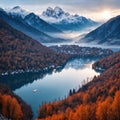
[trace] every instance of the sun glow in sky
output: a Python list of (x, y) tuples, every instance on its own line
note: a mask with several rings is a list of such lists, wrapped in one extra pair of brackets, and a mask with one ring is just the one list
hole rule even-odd
[(101, 15), (101, 17), (105, 20), (107, 20), (111, 18), (112, 16), (111, 15), (111, 11), (107, 10), (104, 10)]

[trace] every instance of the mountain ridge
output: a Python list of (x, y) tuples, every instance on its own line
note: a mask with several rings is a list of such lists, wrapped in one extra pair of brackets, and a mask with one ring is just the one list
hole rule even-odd
[(53, 8), (49, 7), (45, 10), (47, 11), (43, 11), (43, 12), (40, 16), (41, 18), (48, 22), (52, 25), (60, 29), (65, 31), (68, 30), (77, 30), (85, 28), (85, 27), (97, 25), (98, 23), (94, 21), (83, 16), (80, 16), (76, 14), (75, 15), (71, 15), (70, 13), (64, 11), (62, 8), (58, 7)]
[(7, 13), (11, 15), (12, 16), (17, 16), (15, 17), (19, 16), (27, 23), (33, 27), (34, 28), (38, 30), (46, 33), (47, 32), (62, 33), (62, 31), (56, 28), (42, 19), (37, 15), (33, 12), (29, 12), (23, 9), (19, 6), (16, 6), (11, 9), (7, 10)]
[(42, 70), (45, 68), (47, 69), (52, 66), (56, 67), (65, 63), (68, 58), (69, 57), (63, 54), (59, 54), (53, 51), (39, 43), (38, 41), (34, 40), (21, 32), (13, 28), (3, 20), (1, 18), (0, 20), (0, 62), (0, 73), (8, 73), (24, 71), (31, 71)]
[(53, 38), (47, 35), (42, 32), (39, 31), (28, 25), (23, 21), (22, 20), (21, 16), (19, 16), (15, 17), (7, 14), (4, 10), (0, 10), (0, 14), (1, 18), (2, 19), (14, 28), (18, 30), (31, 37), (34, 39), (35, 39), (42, 42), (46, 41), (46, 43), (48, 38), (48, 40), (51, 39)]
[(62, 31), (56, 28), (50, 24), (49, 24), (43, 20), (38, 16), (33, 13), (29, 13), (31, 14), (26, 15), (24, 19), (28, 24), (37, 29), (41, 31), (47, 33), (45, 32), (56, 33), (62, 33)]
[(17, 15), (16, 17), (16, 15), (7, 13), (4, 9), (0, 9), (0, 17), (10, 25), (14, 28), (20, 31), (36, 40), (43, 43), (50, 42), (61, 42), (66, 40), (63, 39), (57, 38), (51, 37), (53, 36), (48, 35), (45, 33), (37, 29), (25, 22), (21, 15)]
[(120, 45), (120, 15), (117, 16), (112, 18), (102, 25), (96, 29), (87, 34), (80, 42), (86, 42), (100, 44), (116, 45)]
[[(82, 85), (76, 93), (74, 88), (72, 93), (70, 89), (70, 93), (69, 96), (57, 101), (46, 103), (40, 107), (39, 112), (38, 119), (36, 120), (59, 120), (63, 119), (72, 120), (115, 120), (119, 120), (120, 116), (120, 103), (119, 105), (120, 97), (120, 72), (120, 56), (117, 55), (120, 54), (120, 50), (118, 53), (115, 53), (108, 57), (103, 59), (96, 62), (93, 66), (96, 67), (98, 66), (97, 64), (99, 63), (99, 67), (106, 67), (105, 71), (98, 76), (95, 76), (92, 81)], [(116, 62), (116, 60), (113, 58), (117, 58), (119, 61)], [(111, 62), (113, 63), (111, 66)], [(109, 59), (109, 64), (108, 62)]]

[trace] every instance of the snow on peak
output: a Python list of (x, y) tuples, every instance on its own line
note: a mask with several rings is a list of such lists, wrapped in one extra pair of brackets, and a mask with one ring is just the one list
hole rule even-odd
[(64, 14), (64, 11), (59, 7), (55, 7), (54, 10), (56, 14)]
[(48, 16), (49, 17), (50, 15), (51, 17), (54, 11), (51, 7), (48, 7), (45, 12), (44, 10), (42, 14), (44, 16)]
[(56, 19), (60, 19), (64, 14), (65, 12), (59, 7), (55, 7), (54, 9), (50, 7), (49, 7), (45, 10), (47, 11), (43, 11), (42, 16), (47, 17), (52, 17)]
[(13, 10), (18, 10), (23, 9), (19, 6), (16, 6), (11, 9)]
[(23, 9), (19, 6), (15, 6), (17, 7), (13, 7), (10, 11), (12, 13), (23, 13), (27, 11)]
[(9, 9), (5, 12), (12, 14), (10, 15), (14, 15), (17, 16), (15, 15), (19, 16), (18, 15), (24, 18), (28, 13), (29, 15), (29, 12), (23, 9), (19, 6), (16, 6), (11, 9)]
[(46, 11), (53, 11), (53, 8), (49, 7), (48, 7)]
[(84, 22), (88, 21), (92, 22), (93, 21), (82, 16), (76, 15), (78, 14), (72, 15), (69, 13), (64, 11), (62, 8), (58, 7), (53, 8), (49, 7), (45, 10), (47, 11), (43, 11), (42, 15), (40, 17), (46, 21), (52, 23), (62, 22), (67, 23)]

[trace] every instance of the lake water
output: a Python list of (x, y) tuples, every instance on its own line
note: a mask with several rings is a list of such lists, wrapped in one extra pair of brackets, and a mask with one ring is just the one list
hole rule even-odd
[[(8, 84), (13, 90), (14, 92), (15, 93), (21, 97), (25, 102), (31, 106), (34, 113), (34, 117), (38, 116), (37, 115), (39, 106), (43, 104), (42, 103), (48, 102), (60, 99), (62, 99), (69, 94), (69, 90), (74, 88), (77, 90), (83, 83), (84, 85), (84, 81), (90, 80), (96, 75), (100, 75), (92, 69), (92, 65), (96, 60), (94, 59), (76, 59), (69, 61), (62, 70), (58, 71), (54, 71), (46, 74), (42, 73), (43, 74), (34, 74), (19, 76), (19, 78), (15, 77), (17, 78), (14, 79), (15, 76), (10, 78), (15, 80), (16, 81), (10, 85)], [(32, 90), (36, 90), (36, 92), (35, 92)], [(18, 83), (16, 83), (17, 80)], [(25, 82), (25, 83), (22, 82), (26, 81)], [(21, 82), (18, 82), (19, 81)]]

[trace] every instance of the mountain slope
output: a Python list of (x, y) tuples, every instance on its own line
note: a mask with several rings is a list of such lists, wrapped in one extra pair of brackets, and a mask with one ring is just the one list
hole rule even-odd
[(33, 116), (32, 114), (33, 114), (30, 106), (25, 103), (21, 98), (13, 93), (12, 90), (3, 84), (0, 83), (0, 106), (1, 104), (0, 111), (0, 120), (9, 120), (7, 119), (6, 119), (1, 116), (1, 114), (10, 119), (17, 120), (31, 120)]
[(9, 15), (5, 12), (6, 11), (0, 10), (0, 15), (1, 19), (2, 19), (12, 26), (13, 27), (18, 30), (21, 31), (27, 35), (41, 42), (48, 42), (52, 40), (53, 38), (47, 35), (42, 32), (41, 32), (36, 29), (35, 29), (24, 22), (20, 16), (16, 16), (18, 17)]
[(29, 13), (31, 14), (26, 15), (24, 19), (28, 24), (37, 29), (40, 31), (44, 32), (57, 33), (62, 33), (62, 31), (49, 24), (43, 20), (38, 16), (33, 13)]
[[(119, 120), (120, 116), (120, 103), (119, 105), (120, 97), (120, 50), (119, 52), (112, 55), (108, 57), (98, 61), (97, 64), (99, 61), (99, 67), (101, 66), (102, 69), (103, 63), (106, 68), (104, 72), (99, 76), (95, 76), (93, 80), (84, 85), (75, 93), (75, 92), (71, 94), (66, 98), (62, 100), (42, 105), (39, 111), (39, 119), (36, 120), (65, 120), (63, 119), (72, 120)], [(98, 64), (97, 65), (95, 62), (94, 67), (97, 67)], [(108, 58), (109, 60), (109, 66), (108, 63)], [(117, 58), (117, 62), (116, 60)]]
[(5, 11), (12, 16), (17, 17), (21, 17), (23, 20), (24, 21), (30, 25), (34, 28), (40, 30), (38, 31), (46, 32), (61, 33), (62, 31), (54, 27), (40, 18), (39, 16), (33, 13), (29, 12), (28, 12), (20, 7), (21, 6), (17, 6), (11, 9)]
[(90, 19), (88, 19), (82, 16), (76, 15), (71, 15), (67, 12), (63, 11), (60, 7), (55, 7), (54, 9), (50, 7), (48, 7), (45, 12), (44, 10), (41, 16), (41, 18), (45, 20), (53, 25), (58, 28), (65, 31), (68, 30), (79, 30), (84, 28), (87, 27), (96, 25), (97, 23), (93, 21)]
[(54, 38), (48, 35), (43, 32), (42, 32), (39, 30), (38, 30), (30, 25), (24, 21), (24, 19), (20, 16), (22, 15), (17, 14), (17, 15), (15, 14), (7, 13), (2, 9), (0, 9), (0, 15), (1, 19), (2, 19), (14, 28), (20, 31), (36, 40), (43, 43), (48, 42), (61, 42), (65, 40), (58, 38)]
[(118, 16), (117, 16), (111, 19), (105, 23), (104, 24), (93, 31), (89, 33), (83, 38), (82, 42), (88, 42), (86, 43), (91, 42), (95, 43), (94, 42), (98, 44), (103, 44), (116, 45), (120, 45), (120, 15)]
[(96, 69), (100, 69), (98, 68), (105, 70), (109, 69), (110, 68), (116, 64), (120, 64), (120, 52), (117, 52), (112, 55), (106, 58), (105, 58), (98, 60), (95, 64), (94, 62), (93, 68)]
[(56, 67), (57, 66), (65, 63), (67, 56), (66, 55), (58, 54), (54, 52), (48, 48), (42, 45), (38, 42), (34, 40), (22, 33), (14, 29), (9, 25), (7, 23), (0, 19), (0, 73), (10, 72), (8, 73), (10, 73), (14, 71), (26, 71), (33, 70), (31, 71), (41, 70), (44, 68), (52, 66)]
[(11, 9), (6, 9), (6, 12), (12, 15), (17, 16), (21, 16), (23, 19), (27, 14), (28, 16), (29, 12), (23, 9), (19, 6), (16, 6)]

